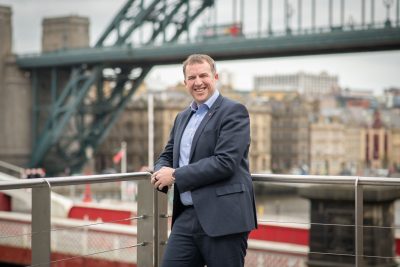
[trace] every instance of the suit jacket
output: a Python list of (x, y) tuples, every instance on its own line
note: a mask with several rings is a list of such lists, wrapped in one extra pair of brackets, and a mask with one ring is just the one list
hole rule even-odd
[(192, 113), (190, 107), (178, 114), (175, 120), (168, 143), (155, 164), (156, 171), (165, 166), (176, 168), (175, 177), (172, 224), (181, 213), (184, 207), (180, 200), (180, 192), (191, 191), (194, 207), (200, 223), (208, 236), (219, 236), (250, 231), (257, 227), (256, 213), (253, 186), (251, 176), (249, 171), (248, 156), (250, 141), (250, 125), (248, 111), (242, 104), (232, 101), (220, 95), (202, 121), (194, 135), (188, 165), (179, 167), (179, 154), (182, 135)]

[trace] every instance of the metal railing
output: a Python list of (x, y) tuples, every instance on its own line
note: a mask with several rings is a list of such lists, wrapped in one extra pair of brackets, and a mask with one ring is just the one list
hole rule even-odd
[(355, 245), (355, 267), (364, 267), (364, 235), (363, 231), (364, 225), (363, 217), (364, 211), (364, 191), (363, 186), (400, 186), (400, 178), (367, 177), (339, 176), (328, 176), (306, 175), (290, 175), (268, 174), (252, 174), (253, 181), (264, 182), (306, 184), (325, 184), (348, 185), (354, 185), (355, 207)]
[[(147, 172), (137, 172), (135, 173), (111, 174), (48, 178), (26, 179), (15, 181), (6, 181), (0, 182), (0, 190), (7, 190), (28, 188), (32, 188), (32, 237), (31, 241), (32, 257), (31, 266), (51, 266), (51, 231), (51, 201), (50, 196), (52, 187), (59, 186), (128, 181), (138, 181), (138, 205), (137, 238), (137, 242), (134, 246), (138, 248), (137, 259), (137, 266), (158, 266), (158, 260), (162, 253), (163, 246), (154, 246), (154, 244), (165, 244), (167, 237), (167, 204), (166, 197), (156, 193), (149, 181), (151, 174)], [(164, 214), (161, 218), (158, 214)], [(157, 232), (153, 233), (156, 228)]]
[(24, 168), (22, 168), (18, 166), (0, 160), (0, 170), (3, 169), (8, 173), (17, 174), (19, 178), (22, 178), (24, 173)]
[[(5, 190), (27, 188), (32, 188), (32, 234), (32, 249), (32, 266), (50, 266), (50, 209), (50, 197), (51, 187), (58, 186), (111, 182), (118, 181), (139, 181), (138, 196), (138, 235), (136, 247), (138, 247), (137, 266), (158, 266), (163, 253), (167, 238), (167, 196), (155, 191), (149, 181), (150, 173), (144, 172), (100, 175), (65, 177), (31, 179), (12, 182), (0, 182), (0, 190)], [(355, 236), (355, 267), (364, 267), (364, 236), (363, 232), (364, 186), (400, 186), (400, 178), (363, 177), (341, 176), (290, 175), (268, 174), (253, 174), (252, 177), (255, 182), (295, 184), (304, 184), (347, 185), (354, 186), (355, 200), (355, 222), (354, 226)]]

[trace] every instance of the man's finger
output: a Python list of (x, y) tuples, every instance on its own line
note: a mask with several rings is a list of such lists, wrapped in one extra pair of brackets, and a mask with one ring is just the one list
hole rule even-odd
[(154, 184), (154, 187), (157, 188), (161, 185), (161, 183), (158, 179)]

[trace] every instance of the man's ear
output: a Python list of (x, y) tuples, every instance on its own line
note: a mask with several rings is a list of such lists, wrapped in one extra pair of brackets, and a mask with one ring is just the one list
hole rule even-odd
[(218, 80), (219, 78), (219, 76), (217, 72), (214, 76), (215, 80)]

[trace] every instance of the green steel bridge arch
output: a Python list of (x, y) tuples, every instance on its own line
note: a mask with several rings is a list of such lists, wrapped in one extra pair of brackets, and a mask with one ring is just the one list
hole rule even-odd
[[(233, 22), (221, 26), (215, 23), (203, 27), (215, 34), (208, 36), (193, 36), (190, 30), (204, 13), (216, 14), (216, 0), (128, 0), (105, 30), (93, 48), (65, 50), (33, 55), (21, 55), (16, 58), (19, 67), (30, 71), (34, 101), (33, 130), (33, 148), (30, 166), (44, 166), (51, 173), (61, 172), (67, 167), (74, 171), (79, 171), (106, 136), (138, 87), (152, 68), (156, 65), (181, 63), (190, 53), (206, 53), (219, 60), (259, 58), (370, 51), (400, 50), (399, 0), (395, 4), (384, 1), (388, 16), (381, 22), (374, 20), (375, 0), (369, 1), (370, 18), (367, 23), (366, 7), (368, 2), (362, 0), (358, 11), (361, 11), (361, 22), (357, 24), (344, 22), (345, 1), (329, 0), (328, 6), (323, 8), (327, 12), (328, 24), (323, 26), (317, 25), (317, 4), (326, 1), (312, 0), (310, 8), (311, 23), (307, 26), (302, 27), (304, 7), (301, 0), (297, 0), (297, 27), (292, 26), (290, 22), (293, 17), (293, 1), (281, 1), (284, 21), (282, 30), (273, 30), (273, 18), (276, 1), (269, 0), (263, 5), (268, 15), (258, 12), (258, 31), (253, 34), (243, 31), (244, 12), (245, 6), (244, 0), (233, 0), (232, 4)], [(50, 98), (46, 104), (47, 108), (45, 112), (39, 107), (44, 104), (40, 94), (45, 90), (50, 91)], [(114, 81), (110, 94), (105, 94), (103, 89), (104, 83), (109, 80)], [(218, 31), (231, 26), (240, 26), (235, 32)], [(389, 8), (395, 8), (395, 18), (390, 18)], [(258, 10), (262, 9), (262, 0), (251, 1), (258, 5)], [(104, 69), (113, 69), (113, 75), (109, 76), (104, 73)], [(261, 25), (263, 16), (268, 17), (263, 31)], [(340, 19), (335, 22), (333, 15), (339, 11)], [(132, 41), (134, 36), (140, 40), (136, 43)], [(60, 82), (61, 77), (66, 78), (67, 82)], [(335, 10), (335, 5), (340, 7)]]

